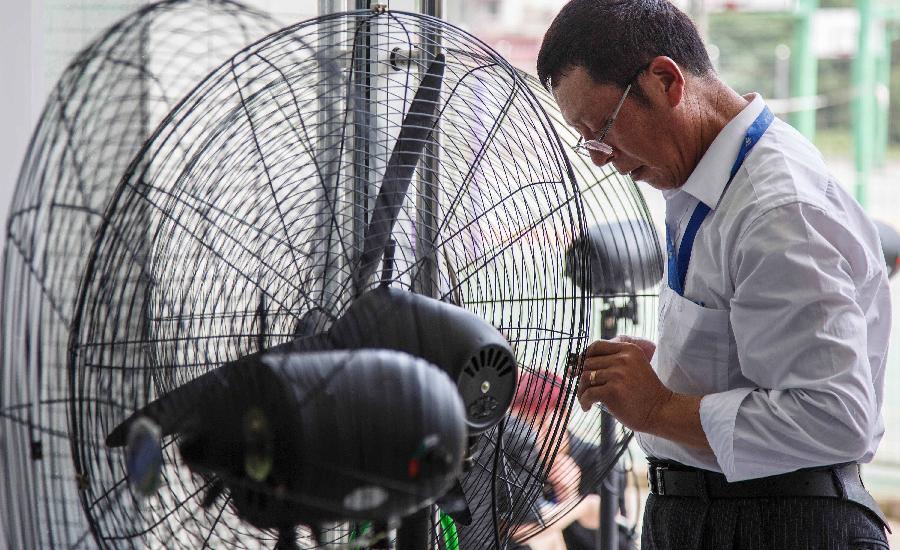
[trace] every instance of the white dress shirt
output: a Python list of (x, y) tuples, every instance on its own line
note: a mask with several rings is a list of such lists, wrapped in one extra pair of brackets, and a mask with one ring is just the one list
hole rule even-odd
[(664, 384), (674, 390), (703, 396), (700, 411), (702, 426), (711, 446), (712, 454), (641, 433), (637, 438), (647, 454), (721, 472), (731, 481), (774, 475), (808, 467), (872, 459), (884, 431), (881, 411), (891, 308), (885, 266), (876, 229), (864, 211), (831, 175), (818, 151), (789, 125), (776, 118), (746, 159), (725, 192), (729, 174), (748, 127), (765, 106), (761, 97), (754, 95), (750, 104), (720, 132), (683, 187), (666, 193), (666, 220), (677, 248), (692, 212), (700, 200), (712, 209), (696, 235), (685, 283), (684, 300), (660, 321), (698, 327), (702, 323), (718, 325), (703, 333), (721, 357), (691, 373), (690, 349), (679, 357), (680, 367), (673, 370), (659, 364), (666, 356), (657, 352), (653, 362)]

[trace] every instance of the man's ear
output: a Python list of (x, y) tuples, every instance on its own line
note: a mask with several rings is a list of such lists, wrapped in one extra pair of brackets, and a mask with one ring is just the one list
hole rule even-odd
[(681, 101), (684, 93), (685, 81), (684, 75), (676, 62), (667, 56), (658, 56), (650, 61), (646, 74), (651, 78), (646, 78), (642, 81), (642, 85), (649, 95), (655, 95), (663, 99), (669, 107), (676, 107)]

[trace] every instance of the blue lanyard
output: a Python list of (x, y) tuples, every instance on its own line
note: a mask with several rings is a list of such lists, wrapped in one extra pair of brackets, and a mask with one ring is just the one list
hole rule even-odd
[[(676, 254), (671, 231), (667, 224), (666, 231), (668, 266), (668, 284), (672, 290), (683, 296), (684, 286), (696, 233), (711, 209), (704, 202), (699, 202), (696, 207), (689, 221), (679, 248)], [(726, 190), (740, 168), (749, 152), (764, 134), (774, 119), (774, 116), (766, 105), (747, 131), (725, 187)]]

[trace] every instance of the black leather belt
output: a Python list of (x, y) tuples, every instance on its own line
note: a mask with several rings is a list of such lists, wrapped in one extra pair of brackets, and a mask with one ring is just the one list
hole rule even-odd
[(883, 513), (862, 483), (858, 464), (852, 463), (803, 470), (762, 478), (733, 482), (728, 482), (724, 474), (687, 466), (674, 462), (650, 459), (648, 467), (649, 490), (653, 495), (719, 499), (742, 498), (793, 497), (833, 497), (851, 501), (861, 505), (876, 514), (887, 527), (887, 522)]

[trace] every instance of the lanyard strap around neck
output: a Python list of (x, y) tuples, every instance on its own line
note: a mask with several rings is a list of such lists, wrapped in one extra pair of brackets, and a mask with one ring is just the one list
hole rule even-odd
[[(699, 201), (689, 221), (676, 254), (674, 242), (671, 229), (666, 225), (668, 266), (668, 283), (671, 289), (680, 295), (684, 294), (684, 286), (696, 233), (712, 208)], [(747, 155), (766, 131), (774, 119), (774, 116), (767, 105), (747, 130), (736, 159), (730, 173), (730, 177), (723, 191), (725, 192), (743, 163)]]

